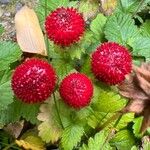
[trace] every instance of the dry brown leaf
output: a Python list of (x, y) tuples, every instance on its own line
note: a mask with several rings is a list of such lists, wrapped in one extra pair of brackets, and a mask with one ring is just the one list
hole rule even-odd
[(117, 5), (117, 0), (100, 0), (101, 7), (100, 5), (100, 7), (102, 12), (106, 15), (111, 15), (115, 9)]
[(39, 23), (37, 16), (33, 9), (31, 9), (26, 6), (24, 6), (21, 10), (16, 13), (15, 18), (15, 23), (17, 38), (18, 43), (24, 53), (25, 52), (34, 53), (44, 55), (44, 56), (47, 55), (45, 43), (43, 34), (41, 29)]
[(144, 111), (144, 118), (142, 123), (141, 132), (145, 132), (148, 127), (150, 127), (150, 107), (147, 107)]
[(4, 130), (14, 137), (14, 138), (18, 138), (19, 137), (24, 126), (24, 121), (19, 121), (21, 122), (12, 123), (8, 124), (5, 128), (4, 126)]
[(121, 84), (118, 86), (120, 94), (125, 97), (129, 98), (130, 100), (129, 104), (124, 108), (123, 112), (135, 112), (135, 113), (143, 115), (144, 117), (141, 129), (142, 132), (145, 132), (146, 130), (150, 125), (150, 63), (143, 63), (140, 67), (134, 66), (133, 65), (133, 69), (134, 73), (130, 74), (128, 78)]

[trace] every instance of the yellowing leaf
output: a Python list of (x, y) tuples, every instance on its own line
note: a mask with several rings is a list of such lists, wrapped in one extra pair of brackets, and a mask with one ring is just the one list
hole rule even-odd
[(44, 37), (41, 29), (39, 23), (37, 16), (33, 9), (31, 9), (26, 6), (25, 6), (19, 11), (18, 11), (15, 17), (15, 23), (17, 38), (18, 43), (24, 53), (25, 52), (34, 53), (43, 55), (47, 55), (46, 50), (45, 42), (44, 41)]
[(113, 12), (117, 4), (117, 0), (100, 0), (101, 4), (101, 8), (102, 10), (105, 15), (111, 15)]
[(62, 133), (62, 130), (59, 124), (56, 120), (55, 107), (52, 99), (48, 104), (45, 104), (41, 105), (40, 109), (41, 111), (38, 116), (38, 120), (42, 121), (42, 123), (38, 126), (39, 134), (39, 135), (42, 139), (44, 141), (47, 143), (49, 142), (54, 143), (58, 141)]
[(24, 139), (18, 140), (16, 140), (16, 144), (20, 147), (22, 147), (26, 150), (45, 150), (44, 143), (40, 138), (34, 135), (30, 135), (28, 136)]

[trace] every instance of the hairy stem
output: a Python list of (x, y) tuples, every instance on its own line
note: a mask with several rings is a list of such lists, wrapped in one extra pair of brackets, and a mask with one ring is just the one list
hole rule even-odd
[[(51, 57), (50, 57), (49, 44), (48, 38), (46, 34), (45, 33), (46, 42), (46, 46), (48, 57), (48, 61), (50, 61)], [(47, 0), (45, 0), (45, 19), (47, 16)]]
[(63, 130), (64, 128), (61, 117), (59, 111), (56, 99), (55, 94), (56, 93), (53, 93), (53, 97), (56, 109), (56, 110), (60, 124), (62, 128)]

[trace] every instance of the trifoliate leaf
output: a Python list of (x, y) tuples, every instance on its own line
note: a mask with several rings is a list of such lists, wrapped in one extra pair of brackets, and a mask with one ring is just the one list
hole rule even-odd
[(1, 92), (0, 101), (0, 110), (3, 110), (7, 108), (7, 106), (13, 102), (13, 93), (11, 87), (11, 80), (10, 82), (11, 71), (7, 70), (9, 71), (0, 71), (0, 94)]
[(90, 18), (94, 17), (99, 11), (99, 2), (96, 0), (91, 0), (93, 1), (89, 0), (83, 0), (79, 2), (79, 12), (83, 13), (84, 19), (87, 20)]
[(65, 128), (65, 130), (63, 132), (61, 140), (61, 145), (64, 150), (72, 150), (76, 145), (77, 147), (78, 142), (82, 141), (81, 140), (82, 135), (83, 137), (84, 132), (84, 128), (82, 126), (74, 124), (71, 125)]
[(98, 14), (96, 18), (91, 22), (90, 28), (91, 30), (94, 34), (94, 38), (95, 38), (100, 41), (104, 38), (104, 31), (103, 33), (104, 29), (104, 26), (106, 22), (107, 18), (102, 14)]
[(106, 38), (110, 41), (112, 41), (117, 42), (126, 46), (131, 42), (134, 41), (135, 38), (139, 36), (139, 31), (138, 33), (137, 25), (136, 27), (134, 21), (131, 16), (126, 14), (121, 13), (117, 13), (110, 16), (110, 17), (107, 22), (106, 24), (105, 31)]
[(132, 146), (136, 145), (135, 144), (135, 140), (133, 135), (130, 131), (126, 130), (122, 130), (118, 132), (115, 136), (110, 142), (112, 146), (116, 146), (118, 148), (116, 149), (123, 150), (128, 150), (132, 148)]
[(133, 41), (130, 43), (129, 44), (133, 49), (132, 53), (133, 53), (134, 56), (144, 56), (147, 62), (148, 61), (150, 60), (150, 50), (149, 52), (150, 48), (150, 38), (141, 36), (140, 36), (138, 37)]
[(92, 106), (93, 109), (100, 112), (110, 113), (119, 111), (120, 110), (126, 105), (126, 100), (120, 96), (120, 95), (116, 93), (111, 90), (107, 89), (106, 90), (99, 87), (96, 87), (95, 85), (94, 96)]
[(142, 24), (141, 28), (141, 32), (144, 37), (149, 37), (150, 39), (150, 20), (146, 20), (146, 22)]
[(8, 106), (8, 108), (0, 112), (1, 116), (0, 114), (0, 124), (7, 124), (11, 122), (15, 122), (19, 120), (20, 118), (21, 117), (22, 117), (28, 121), (29, 121), (33, 124), (37, 123), (37, 121), (36, 117), (38, 113), (39, 109), (39, 104), (27, 104), (20, 102), (22, 101), (17, 100), (16, 99), (13, 103)]
[(111, 132), (107, 131), (104, 130), (100, 132), (95, 135), (94, 138), (92, 138), (90, 137), (88, 141), (88, 145), (84, 144), (82, 146), (79, 150), (112, 150), (112, 148), (109, 144), (108, 141), (108, 137), (110, 133)]
[(133, 13), (137, 11), (137, 13), (143, 9), (144, 9), (144, 7), (148, 4), (146, 3), (150, 2), (150, 0), (138, 1), (140, 0), (119, 0), (118, 5), (118, 9), (123, 12), (126, 13)]
[(22, 52), (21, 51), (18, 45), (10, 42), (0, 42), (0, 71), (3, 70), (7, 69), (11, 63), (12, 63), (20, 59), (21, 57)]
[(140, 133), (141, 128), (143, 120), (143, 117), (137, 117), (139, 118), (135, 118), (133, 122), (134, 122), (133, 128), (133, 132), (136, 137), (139, 138), (142, 136), (142, 133)]
[(39, 136), (34, 133), (35, 132), (30, 132), (25, 136), (24, 134), (23, 137), (20, 139), (15, 141), (18, 146), (24, 148), (24, 149), (37, 150), (45, 150), (46, 148), (44, 146), (44, 142), (40, 139), (42, 138), (38, 137)]

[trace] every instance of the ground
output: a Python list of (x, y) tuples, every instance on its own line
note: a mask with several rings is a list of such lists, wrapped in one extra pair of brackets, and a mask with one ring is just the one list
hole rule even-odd
[(0, 0), (0, 26), (3, 26), (5, 31), (0, 37), (0, 40), (14, 40), (15, 36), (15, 35), (14, 18), (16, 13), (22, 6), (27, 5), (31, 7), (35, 7), (37, 3), (38, 0), (27, 0), (29, 1), (23, 0)]

